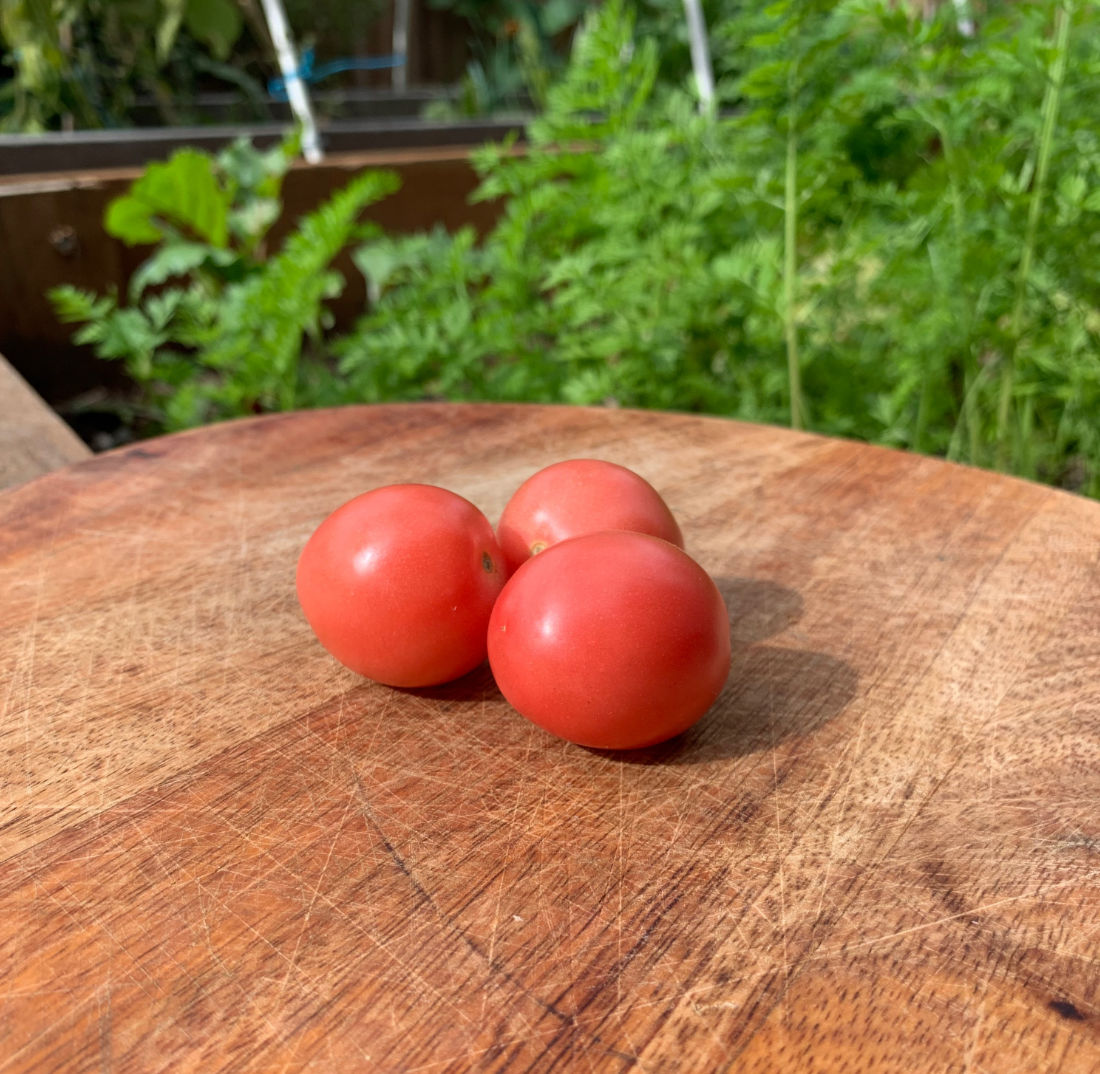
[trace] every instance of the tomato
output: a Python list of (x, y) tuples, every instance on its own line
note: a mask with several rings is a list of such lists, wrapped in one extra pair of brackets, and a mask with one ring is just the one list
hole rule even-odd
[(682, 548), (684, 543), (680, 529), (668, 506), (657, 491), (638, 474), (618, 464), (594, 459), (575, 459), (556, 463), (541, 470), (525, 481), (507, 503), (496, 530), (510, 572), (531, 556), (562, 540), (588, 533), (612, 530), (628, 530), (651, 534)]
[(485, 660), (486, 632), (492, 606), (504, 583), (503, 560), (489, 520), (468, 500), (444, 489), (418, 483), (381, 487), (350, 500), (323, 521), (304, 546), (297, 568), (297, 591), (302, 610), (319, 641), (335, 658), (355, 672), (391, 686), (416, 687), (457, 679)]
[(527, 561), (510, 579), (497, 600), (489, 623), (488, 652), (491, 670), (504, 697), (523, 715), (545, 729), (575, 743), (595, 748), (628, 749), (655, 744), (686, 730), (710, 708), (723, 688), (731, 662), (729, 618), (721, 595), (706, 571), (682, 550), (661, 539), (639, 533), (620, 531), (586, 535), (562, 541)]

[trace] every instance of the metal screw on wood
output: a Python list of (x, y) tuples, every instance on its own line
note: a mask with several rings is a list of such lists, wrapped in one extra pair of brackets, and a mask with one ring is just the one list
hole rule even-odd
[(70, 258), (79, 253), (80, 244), (76, 229), (70, 225), (61, 225), (51, 230), (48, 237), (48, 241), (55, 251), (63, 257)]

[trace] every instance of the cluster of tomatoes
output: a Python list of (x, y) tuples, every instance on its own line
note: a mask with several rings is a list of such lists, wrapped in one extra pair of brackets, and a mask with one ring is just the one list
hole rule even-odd
[(394, 687), (420, 687), (455, 680), (487, 659), (499, 689), (516, 710), (539, 726), (572, 742), (595, 748), (630, 749), (659, 743), (690, 727), (711, 707), (724, 685), (730, 666), (729, 620), (724, 601), (709, 574), (684, 551), (681, 530), (661, 495), (635, 472), (610, 462), (579, 458), (550, 465), (524, 482), (505, 507), (496, 531), (477, 506), (447, 489), (421, 484), (390, 485), (362, 494), (340, 507), (317, 528), (302, 551), (296, 572), (300, 606), (320, 642), (336, 659), (359, 674)]

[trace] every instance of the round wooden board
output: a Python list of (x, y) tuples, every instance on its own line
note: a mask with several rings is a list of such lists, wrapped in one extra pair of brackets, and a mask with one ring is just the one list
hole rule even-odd
[[(67, 468), (0, 497), (0, 1071), (685, 1071), (1095, 1071), (1100, 1065), (1100, 570), (1100, 505), (1023, 482), (890, 451), (719, 419), (606, 410), (442, 404), (353, 408), (255, 419), (150, 442)], [(520, 481), (547, 462), (580, 455), (611, 459), (640, 471), (668, 498), (694, 555), (721, 585), (736, 638), (730, 681), (713, 711), (685, 737), (639, 755), (601, 755), (552, 738), (510, 711), (484, 669), (443, 688), (399, 692), (360, 680), (336, 665), (313, 640), (293, 596), (294, 561), (309, 532), (340, 502), (379, 484), (411, 480), (446, 485), (495, 517)]]

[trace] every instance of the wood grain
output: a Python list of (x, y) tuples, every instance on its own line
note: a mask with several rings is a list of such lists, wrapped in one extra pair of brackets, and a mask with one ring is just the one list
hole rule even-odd
[(0, 354), (0, 489), (28, 481), (61, 466), (86, 459), (92, 453), (70, 427), (46, 404)]
[[(1023, 482), (890, 451), (717, 419), (570, 408), (414, 405), (278, 416), (211, 428), (99, 456), (0, 497), (0, 1071), (906, 1071), (1094, 1071), (1100, 1064), (1100, 570), (1100, 505)], [(382, 483), (414, 479), (453, 487), (495, 517), (521, 479), (549, 461), (586, 454), (635, 467), (666, 495), (696, 556), (726, 593), (737, 645), (729, 684), (712, 713), (682, 739), (639, 755), (599, 754), (556, 741), (510, 712), (484, 669), (448, 687), (412, 692), (375, 687), (338, 668), (314, 643), (293, 598), (294, 559), (313, 526), (350, 495)]]

